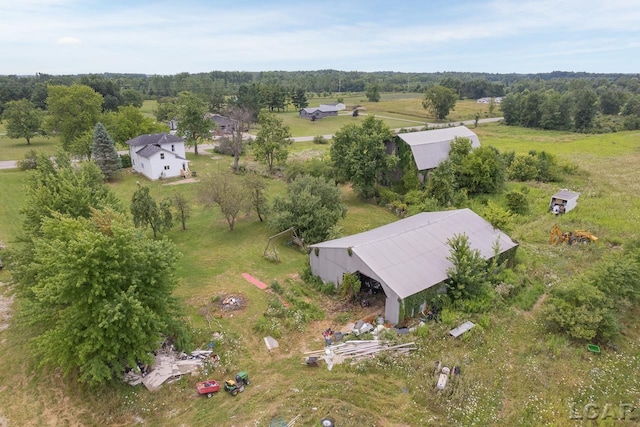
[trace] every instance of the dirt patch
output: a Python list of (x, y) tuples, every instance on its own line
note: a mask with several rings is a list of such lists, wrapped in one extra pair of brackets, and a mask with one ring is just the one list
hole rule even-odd
[[(4, 330), (9, 326), (9, 322), (11, 317), (11, 309), (14, 299), (13, 295), (8, 297), (4, 296), (5, 295), (0, 294), (0, 331)], [(0, 281), (0, 288), (5, 285)]]
[(192, 183), (201, 182), (197, 179), (193, 178), (188, 178), (179, 180), (171, 182), (169, 182), (162, 185), (164, 186), (178, 185), (181, 184)]

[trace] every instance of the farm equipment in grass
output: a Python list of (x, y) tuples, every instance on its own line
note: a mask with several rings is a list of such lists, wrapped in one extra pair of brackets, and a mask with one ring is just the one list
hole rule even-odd
[(210, 399), (213, 395), (213, 394), (219, 392), (220, 388), (219, 384), (213, 379), (210, 379), (205, 381), (197, 383), (196, 388), (199, 395), (206, 395)]
[(224, 387), (225, 391), (229, 392), (233, 396), (237, 396), (237, 394), (244, 391), (245, 385), (249, 385), (250, 383), (249, 377), (247, 372), (242, 371), (236, 374), (235, 378), (225, 381)]
[(591, 233), (584, 230), (577, 230), (565, 232), (561, 232), (561, 231), (556, 223), (553, 228), (550, 235), (550, 244), (566, 243), (572, 245), (578, 243), (595, 243), (598, 241), (598, 237), (597, 237)]

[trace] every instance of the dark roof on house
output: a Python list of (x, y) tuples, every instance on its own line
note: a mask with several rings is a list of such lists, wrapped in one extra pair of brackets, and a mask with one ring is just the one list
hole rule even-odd
[(149, 158), (154, 154), (158, 152), (162, 151), (162, 149), (159, 145), (151, 144), (145, 146), (136, 152), (136, 154), (140, 155), (140, 156), (145, 158)]
[(141, 135), (125, 142), (131, 146), (141, 146), (153, 144), (174, 143), (181, 142), (185, 142), (182, 138), (172, 135), (168, 133), (159, 133), (155, 134), (149, 134)]

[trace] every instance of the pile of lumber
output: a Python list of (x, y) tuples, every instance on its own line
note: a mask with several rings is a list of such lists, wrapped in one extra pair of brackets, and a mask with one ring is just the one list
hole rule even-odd
[(389, 345), (387, 341), (373, 340), (352, 340), (337, 344), (328, 346), (323, 350), (313, 351), (303, 353), (309, 357), (316, 357), (325, 361), (329, 370), (331, 370), (334, 364), (342, 363), (346, 360), (350, 360), (351, 363), (355, 363), (364, 359), (369, 359), (375, 357), (378, 353), (383, 352), (391, 353), (393, 356), (407, 354), (412, 350), (416, 350), (415, 343), (413, 342), (395, 345)]

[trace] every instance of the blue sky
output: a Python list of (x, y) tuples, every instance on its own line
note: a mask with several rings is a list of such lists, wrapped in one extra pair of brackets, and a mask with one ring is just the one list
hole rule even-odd
[(270, 1), (128, 0), (97, 1), (71, 0), (0, 0), (0, 74), (71, 74), (112, 72), (158, 74), (195, 73), (215, 70), (230, 71), (310, 70), (329, 69), (352, 71), (536, 73), (554, 71), (640, 73), (640, 2), (636, 0), (463, 0), (377, 1), (343, 0), (339, 1), (283, 0)]

